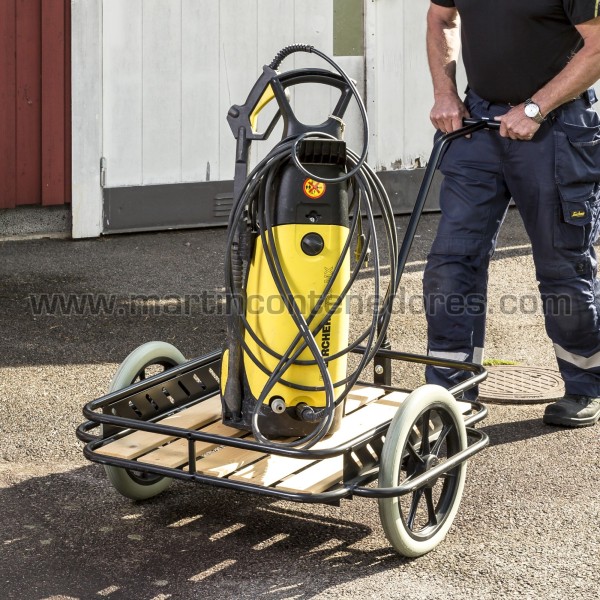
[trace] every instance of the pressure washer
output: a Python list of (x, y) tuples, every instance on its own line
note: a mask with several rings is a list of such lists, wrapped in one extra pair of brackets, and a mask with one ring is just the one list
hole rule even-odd
[[(376, 211), (382, 215), (388, 256), (396, 256), (397, 242), (391, 202), (374, 172), (366, 164), (368, 125), (365, 107), (353, 81), (328, 57), (311, 46), (298, 45), (284, 48), (265, 69), (243, 105), (231, 107), (227, 118), (237, 142), (233, 209), (231, 213), (226, 258), (226, 288), (228, 299), (227, 343), (224, 350), (222, 374), (223, 422), (234, 427), (251, 430), (257, 439), (295, 437), (284, 445), (309, 447), (339, 428), (346, 396), (382, 342), (389, 319), (396, 278), (395, 264), (389, 260), (390, 276), (386, 292), (379, 296), (383, 268), (373, 216)], [(328, 119), (319, 126), (302, 124), (295, 116), (286, 92), (294, 85), (316, 83), (339, 89), (340, 98)], [(370, 327), (349, 341), (350, 317), (347, 297), (370, 257), (375, 275), (375, 297), (382, 300), (374, 305)], [(249, 141), (265, 139), (256, 129), (258, 113), (272, 100), (276, 100), (283, 123), (282, 140), (248, 176)], [(352, 98), (357, 102), (363, 125), (364, 146), (359, 157), (349, 150), (343, 138), (345, 112)], [(288, 56), (298, 52), (314, 53), (330, 64), (337, 73), (316, 69), (300, 69), (280, 74), (277, 69)], [(363, 341), (368, 349), (349, 373), (347, 354)]]

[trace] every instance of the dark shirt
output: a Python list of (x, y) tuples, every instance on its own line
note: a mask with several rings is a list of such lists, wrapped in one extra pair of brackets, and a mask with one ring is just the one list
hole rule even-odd
[(434, 4), (446, 7), (456, 7), (461, 17), (462, 52), (469, 85), (479, 96), (491, 102), (518, 104), (529, 98), (562, 70), (582, 44), (582, 39), (575, 26), (598, 16), (600, 2), (596, 0), (431, 0)]

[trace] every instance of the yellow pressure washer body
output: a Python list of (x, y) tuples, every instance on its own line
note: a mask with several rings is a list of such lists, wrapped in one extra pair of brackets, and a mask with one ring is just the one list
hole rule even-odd
[[(291, 162), (281, 170), (274, 186), (272, 237), (280, 263), (281, 269), (294, 301), (305, 319), (311, 318), (314, 325), (326, 320), (314, 337), (322, 357), (327, 359), (327, 369), (334, 384), (345, 379), (347, 371), (347, 354), (328, 360), (348, 346), (349, 330), (349, 315), (344, 298), (328, 319), (327, 314), (349, 281), (350, 261), (348, 252), (332, 282), (332, 277), (349, 235), (347, 188), (345, 184), (327, 184), (306, 176)], [(250, 254), (244, 281), (245, 319), (254, 336), (247, 331), (242, 334), (246, 348), (242, 350), (241, 389), (241, 412), (236, 418), (224, 411), (224, 423), (243, 429), (251, 429), (251, 417), (271, 375), (283, 354), (298, 350), (303, 340), (292, 345), (298, 334), (298, 328), (289, 311), (267, 260), (268, 245), (257, 235), (252, 235)], [(257, 427), (266, 437), (301, 436), (310, 433), (315, 427), (314, 417), (326, 408), (325, 392), (306, 389), (324, 387), (323, 377), (308, 348), (304, 348), (263, 400)], [(309, 163), (299, 158), (313, 172), (327, 178), (339, 176), (346, 158), (344, 141), (331, 141), (318, 143), (318, 147), (328, 149), (327, 156), (312, 156)], [(230, 347), (225, 347), (221, 383), (223, 396), (228, 384)], [(337, 428), (342, 415), (342, 407), (340, 403), (330, 433)], [(321, 307), (316, 306), (329, 283), (329, 289)]]
[[(253, 417), (256, 430), (267, 439), (310, 435), (331, 410), (336, 411), (329, 426), (329, 434), (338, 427), (343, 413), (343, 402), (335, 402), (345, 390), (349, 320), (347, 300), (341, 296), (350, 278), (348, 181), (329, 183), (325, 181), (345, 177), (347, 159), (341, 119), (352, 95), (342, 77), (327, 71), (316, 69), (303, 69), (280, 74), (266, 65), (246, 104), (230, 108), (228, 119), (237, 141), (236, 170), (234, 185), (234, 208), (230, 219), (231, 277), (227, 287), (228, 325), (222, 363), (221, 386), (223, 401), (223, 423), (239, 429), (253, 430)], [(266, 157), (262, 174), (248, 174), (249, 147), (252, 141), (266, 139), (275, 123), (263, 134), (257, 133), (257, 115), (273, 98), (279, 103), (279, 109), (274, 121), (282, 116), (284, 124), (282, 143), (290, 145), (301, 136), (306, 136), (291, 150), (312, 177), (288, 156), (273, 168)], [(288, 101), (287, 87), (306, 82), (332, 85), (340, 90), (340, 99), (331, 117), (320, 126), (305, 126), (296, 119)], [(298, 316), (293, 317), (296, 309), (307, 323), (327, 370), (326, 377), (317, 363), (314, 350), (299, 333)], [(334, 401), (327, 401), (325, 380), (328, 376), (335, 391)]]

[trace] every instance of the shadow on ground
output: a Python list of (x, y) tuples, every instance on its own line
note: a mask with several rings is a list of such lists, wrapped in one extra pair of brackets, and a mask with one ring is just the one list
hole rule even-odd
[[(122, 497), (109, 485), (101, 466), (95, 465), (31, 479), (0, 490), (0, 509), (5, 523), (0, 540), (3, 549), (0, 571), (6, 598), (29, 600), (59, 597), (82, 599), (103, 596), (114, 598), (230, 598), (308, 599), (328, 589), (364, 576), (402, 568), (407, 562), (392, 550), (377, 523), (377, 505), (371, 500), (352, 500), (364, 504), (357, 512), (359, 519), (367, 519), (371, 525), (346, 520), (347, 510), (319, 505), (295, 504), (244, 493), (177, 481), (161, 496), (138, 504)], [(543, 425), (539, 419), (494, 424), (481, 428), (490, 435), (492, 446), (501, 446), (560, 431)], [(472, 514), (471, 498), (463, 498), (466, 514)], [(488, 449), (484, 461), (494, 460)]]
[[(64, 473), (35, 478), (0, 491), (0, 509), (3, 515), (1, 578), (4, 598), (31, 600), (52, 597), (84, 598), (101, 597), (150, 599), (168, 592), (170, 598), (179, 596), (205, 598), (225, 597), (248, 598), (266, 597), (274, 600), (307, 598), (328, 588), (330, 577), (338, 584), (350, 580), (362, 572), (375, 573), (398, 567), (404, 562), (387, 546), (369, 551), (353, 549), (353, 545), (372, 534), (370, 527), (322, 515), (324, 507), (313, 509), (308, 505), (290, 505), (251, 495), (176, 482), (160, 497), (141, 503), (135, 503), (121, 497), (109, 486), (101, 467), (95, 465)], [(25, 521), (22, 516), (25, 503), (30, 508)]]
[(540, 417), (533, 419), (511, 422), (506, 422), (480, 427), (490, 438), (490, 446), (494, 446), (519, 442), (564, 431), (564, 429), (545, 425), (542, 421), (541, 414), (544, 409), (540, 408)]

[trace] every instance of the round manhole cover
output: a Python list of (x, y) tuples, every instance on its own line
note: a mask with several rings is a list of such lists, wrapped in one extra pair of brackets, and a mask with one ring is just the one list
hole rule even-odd
[(492, 403), (525, 404), (546, 403), (564, 396), (564, 383), (558, 371), (539, 367), (501, 365), (487, 367), (488, 377), (479, 387), (479, 396), (481, 400)]

